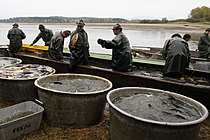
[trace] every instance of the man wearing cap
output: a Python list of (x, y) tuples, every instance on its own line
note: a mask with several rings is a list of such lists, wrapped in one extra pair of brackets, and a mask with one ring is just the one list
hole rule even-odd
[(24, 33), (21, 29), (17, 28), (20, 26), (16, 23), (14, 25), (13, 23), (13, 28), (9, 30), (7, 37), (10, 41), (10, 44), (9, 49), (10, 53), (14, 56), (14, 53), (20, 52), (22, 48), (22, 40), (26, 38), (25, 34)]
[(210, 28), (207, 28), (203, 34), (201, 35), (198, 45), (199, 54), (198, 55), (199, 58), (208, 58), (210, 53), (210, 43), (209, 36), (208, 36), (210, 32)]
[(132, 56), (131, 51), (130, 44), (128, 39), (122, 31), (120, 24), (116, 24), (112, 29), (114, 34), (116, 35), (113, 40), (109, 41), (109, 40), (98, 39), (98, 44), (99, 44), (103, 47), (101, 48), (112, 49), (112, 66), (113, 70), (115, 70), (125, 72), (131, 72), (132, 70)]
[(50, 41), (53, 36), (53, 34), (52, 30), (48, 29), (46, 29), (44, 25), (40, 24), (39, 27), (40, 32), (33, 42), (30, 46), (34, 45), (41, 37), (45, 43), (45, 46), (49, 46), (50, 45)]
[(70, 38), (69, 49), (71, 53), (70, 58), (70, 70), (71, 70), (77, 65), (88, 65), (89, 49), (88, 35), (84, 29), (85, 24), (83, 20), (82, 19), (77, 22), (76, 21), (77, 26), (76, 30), (72, 33)]
[(72, 33), (68, 30), (64, 30), (66, 31), (56, 32), (55, 34), (52, 38), (50, 42), (50, 44), (48, 50), (48, 57), (49, 59), (58, 60), (62, 60), (63, 58), (63, 50), (64, 42), (64, 38), (66, 38)]

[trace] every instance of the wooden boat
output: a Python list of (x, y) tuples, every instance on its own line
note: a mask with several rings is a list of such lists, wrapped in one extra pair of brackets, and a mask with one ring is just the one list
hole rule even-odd
[[(152, 59), (164, 60), (162, 56), (162, 48), (155, 47), (151, 47), (137, 46), (132, 46), (132, 50), (133, 56), (141, 58)], [(191, 55), (191, 62), (194, 63), (196, 62), (194, 61), (209, 61), (208, 59), (200, 58), (198, 58), (198, 50), (192, 50), (190, 51)]]
[[(148, 75), (139, 74), (139, 73), (135, 71), (131, 73), (129, 72), (122, 72), (114, 71), (110, 69), (111, 63), (110, 58), (112, 57), (107, 54), (105, 59), (103, 55), (90, 54), (92, 55), (89, 58), (90, 65), (81, 65), (77, 66), (73, 72), (76, 73), (90, 74), (100, 76), (109, 79), (113, 84), (114, 88), (120, 87), (137, 86), (155, 88), (169, 91), (178, 93), (192, 98), (202, 103), (210, 110), (210, 101), (209, 103), (210, 95), (210, 85), (202, 85), (198, 84), (198, 85), (186, 82), (181, 80), (173, 79), (162, 77), (156, 77)], [(66, 73), (70, 72), (68, 60), (66, 61), (57, 61), (48, 59), (41, 54), (37, 54), (25, 52), (15, 54), (15, 56), (23, 61), (23, 63), (36, 63), (50, 66), (55, 68), (57, 73)], [(148, 69), (152, 71), (156, 70), (162, 72), (164, 65), (161, 60), (160, 62), (157, 61), (143, 62), (135, 60), (134, 65), (142, 70)], [(205, 77), (209, 82), (210, 73), (202, 71), (196, 70), (192, 70), (186, 69), (185, 74), (189, 76), (198, 77)], [(68, 51), (66, 51), (65, 55), (68, 56)], [(153, 63), (154, 62), (159, 62), (157, 64)]]

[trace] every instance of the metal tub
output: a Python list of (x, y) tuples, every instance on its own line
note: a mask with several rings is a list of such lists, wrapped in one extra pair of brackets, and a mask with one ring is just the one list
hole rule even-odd
[[(32, 101), (38, 98), (37, 88), (35, 87), (34, 82), (38, 77), (26, 78), (20, 78), (2, 77), (0, 76), (0, 101), (2, 102), (6, 102), (19, 103), (25, 101)], [(12, 66), (2, 67), (0, 70), (5, 70), (6, 68), (15, 67), (19, 65), (16, 65)], [(51, 74), (55, 73), (55, 70), (53, 68), (49, 67), (53, 71), (49, 74)], [(21, 65), (28, 65), (26, 64), (18, 64)], [(1, 71), (0, 75), (3, 73)], [(33, 65), (35, 64), (30, 64)], [(39, 65), (38, 63), (37, 65)]]
[[(150, 88), (130, 87), (126, 87), (124, 88), (114, 89), (107, 94), (107, 100), (110, 106), (110, 127), (111, 139), (114, 140), (197, 140), (201, 122), (205, 120), (208, 116), (208, 111), (203, 105), (196, 101), (192, 99), (185, 96), (170, 92), (154, 89)], [(128, 93), (132, 95), (136, 93), (137, 92), (145, 91), (145, 90), (149, 92), (151, 91), (156, 92), (163, 92), (167, 94), (169, 94), (191, 105), (200, 112), (201, 116), (202, 117), (198, 119), (194, 121), (193, 121), (178, 123), (163, 122), (150, 120), (134, 116), (122, 110), (115, 105), (114, 105), (113, 101), (117, 98), (121, 97), (128, 94)]]
[(8, 49), (8, 45), (0, 45), (0, 57), (8, 57), (9, 56)]
[[(41, 77), (35, 81), (35, 85), (37, 86), (39, 99), (42, 102), (45, 109), (44, 116), (47, 122), (53, 125), (60, 126), (66, 126), (74, 128), (80, 128), (88, 126), (95, 124), (99, 122), (102, 116), (104, 109), (106, 101), (106, 95), (108, 91), (112, 88), (112, 84), (109, 80), (96, 76), (81, 74), (53, 74), (55, 75)], [(93, 92), (64, 92), (43, 87), (42, 85), (46, 83), (47, 82), (51, 82), (63, 80), (68, 79), (76, 79), (74, 78), (89, 79), (98, 80), (103, 81), (106, 86), (106, 88), (105, 89)]]
[(0, 57), (0, 67), (8, 66), (22, 63), (22, 60), (20, 59), (9, 57)]

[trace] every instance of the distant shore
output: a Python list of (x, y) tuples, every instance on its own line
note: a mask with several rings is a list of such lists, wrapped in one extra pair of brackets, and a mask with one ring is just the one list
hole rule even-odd
[[(174, 30), (205, 30), (206, 28), (210, 28), (210, 25), (204, 24), (200, 24), (184, 23), (174, 23), (158, 24), (150, 24), (134, 23), (120, 23), (122, 27), (128, 29), (130, 28), (135, 29), (133, 28), (140, 29), (160, 29), (167, 30), (165, 29)], [(113, 26), (117, 23), (86, 23), (86, 26)], [(45, 25), (75, 25), (75, 23), (42, 23)], [(20, 25), (23, 24), (32, 24), (37, 25), (41, 23), (19, 23)], [(7, 24), (11, 24), (13, 23), (9, 23)], [(1, 22), (0, 24), (2, 24)], [(3, 24), (5, 24), (4, 22)]]

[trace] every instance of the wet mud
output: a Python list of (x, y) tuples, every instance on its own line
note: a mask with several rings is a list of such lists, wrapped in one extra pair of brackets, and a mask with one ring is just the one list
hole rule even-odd
[(126, 96), (118, 98), (114, 100), (114, 104), (119, 108), (124, 111), (134, 116), (150, 120), (164, 122), (168, 122), (177, 123), (193, 121), (198, 119), (202, 116), (201, 115), (195, 108), (188, 104), (170, 95), (169, 95), (162, 93), (158, 93), (152, 94), (154, 93), (149, 91), (148, 93), (141, 93), (129, 94), (129, 92)]
[(71, 79), (67, 79), (56, 81), (52, 81), (48, 83), (42, 83), (41, 86), (46, 88), (63, 92), (71, 92), (75, 93), (80, 92), (90, 92), (101, 91), (106, 89), (110, 86), (105, 82), (100, 80), (89, 79), (73, 78)]

